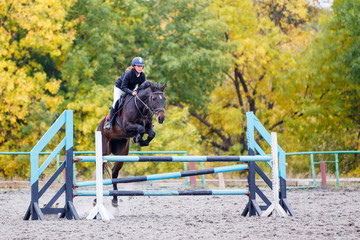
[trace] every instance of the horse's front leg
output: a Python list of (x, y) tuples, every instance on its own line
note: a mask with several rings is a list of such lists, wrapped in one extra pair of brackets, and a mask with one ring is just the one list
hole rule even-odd
[(125, 128), (125, 131), (128, 132), (134, 132), (136, 134), (134, 138), (133, 139), (134, 143), (138, 143), (138, 142), (142, 141), (143, 136), (145, 133), (145, 127), (139, 124), (133, 123), (128, 123)]
[(149, 144), (155, 136), (156, 134), (153, 128), (152, 123), (150, 127), (147, 131), (148, 136), (146, 140), (140, 140), (140, 146), (148, 146)]

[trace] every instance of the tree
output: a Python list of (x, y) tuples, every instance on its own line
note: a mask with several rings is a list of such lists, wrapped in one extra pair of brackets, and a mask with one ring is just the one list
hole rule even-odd
[(213, 1), (212, 10), (220, 22), (226, 23), (224, 30), (225, 40), (228, 44), (236, 46), (229, 49), (232, 59), (232, 68), (225, 72), (227, 77), (217, 89), (213, 91), (211, 101), (207, 106), (209, 110), (208, 114), (191, 113), (198, 121), (199, 128), (204, 140), (209, 143), (208, 147), (214, 149), (216, 153), (224, 152), (228, 154), (244, 153), (247, 149), (245, 136), (246, 128), (246, 120), (245, 115), (247, 111), (253, 111), (268, 129), (277, 129), (281, 131), (280, 127), (283, 122), (283, 116), (278, 106), (277, 97), (280, 92), (276, 92), (274, 86), (278, 80), (277, 77), (286, 71), (288, 63), (294, 61), (291, 51), (299, 47), (310, 31), (300, 28), (312, 18), (310, 6), (301, 1), (239, 1), (235, 2), (221, 1)]
[(360, 13), (360, 0), (339, 0), (334, 2), (333, 6), (335, 17), (334, 15), (333, 25), (340, 28), (347, 32), (347, 35), (349, 42), (347, 49), (344, 51), (343, 56), (338, 57), (338, 61), (344, 61), (348, 67), (348, 71), (347, 76), (351, 81), (360, 85), (360, 28), (358, 24), (358, 17)]
[(202, 0), (170, 0), (162, 1), (156, 0), (143, 2), (147, 9), (146, 14), (144, 14), (145, 30), (143, 35), (146, 41), (139, 52), (149, 56), (151, 78), (158, 82), (163, 82), (168, 81), (168, 85), (167, 94), (172, 104), (186, 104), (193, 110), (204, 110), (205, 103), (209, 100), (208, 96), (222, 78), (223, 72), (228, 66), (230, 58), (226, 51), (227, 44), (224, 45), (223, 22), (216, 21), (213, 14), (209, 9), (209, 2)]
[(63, 78), (61, 89), (65, 99), (64, 108), (73, 109), (75, 112), (74, 116), (75, 132), (75, 143), (78, 150), (87, 150), (89, 145), (92, 145), (94, 140), (94, 133), (100, 120), (107, 114), (113, 101), (113, 90), (116, 79), (121, 75), (130, 64), (132, 59), (138, 53), (138, 47), (136, 43), (135, 30), (137, 24), (142, 25), (143, 23), (142, 19), (137, 17), (138, 9), (141, 13), (141, 6), (136, 2), (120, 0), (108, 1), (86, 1), (80, 0), (73, 5), (69, 12), (68, 20), (75, 22), (74, 29), (76, 35), (64, 65), (61, 70)]
[[(276, 88), (283, 93), (279, 98), (283, 112), (288, 112), (284, 116), (284, 131), (289, 146), (288, 151), (307, 151), (314, 150), (323, 151), (347, 149), (348, 150), (359, 149), (360, 120), (359, 116), (360, 108), (359, 87), (351, 80), (350, 73), (353, 65), (347, 65), (344, 59), (353, 43), (353, 39), (349, 36), (349, 32), (343, 24), (343, 17), (348, 15), (339, 15), (338, 11), (334, 9), (334, 13), (325, 11), (319, 21), (312, 26), (317, 30), (316, 35), (311, 36), (309, 45), (294, 53), (296, 61), (292, 62), (288, 71), (281, 79)], [(342, 171), (347, 172), (359, 164), (354, 156), (345, 156), (340, 165)], [(335, 4), (335, 9), (341, 8), (347, 1)], [(305, 165), (303, 161), (302, 166), (298, 170), (303, 172)]]
[[(60, 68), (64, 60), (64, 54), (70, 45), (74, 34), (70, 31), (71, 23), (64, 20), (67, 12), (73, 1), (46, 1), (40, 0), (27, 2), (15, 0), (2, 2), (0, 9), (0, 108), (0, 150), (5, 151), (13, 150), (20, 151), (29, 151), (39, 138), (46, 130), (58, 114), (58, 105), (62, 103), (63, 98), (57, 94), (61, 83)], [(14, 176), (16, 172), (21, 177), (28, 175), (26, 168), (29, 164), (28, 158), (20, 157), (14, 162), (2, 158), (0, 163), (3, 176)]]

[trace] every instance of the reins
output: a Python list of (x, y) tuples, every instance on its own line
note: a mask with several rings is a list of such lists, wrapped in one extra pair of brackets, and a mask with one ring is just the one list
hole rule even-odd
[(142, 114), (136, 102), (136, 99), (138, 99), (148, 110), (152, 112), (152, 116), (154, 114), (153, 110), (145, 103), (137, 96), (139, 95), (136, 95), (135, 102), (135, 104), (139, 112)]
[[(163, 109), (165, 108), (158, 108), (154, 109), (151, 99), (151, 98), (153, 95), (154, 94), (164, 94), (163, 92), (159, 91), (157, 92), (151, 92), (148, 99), (149, 103), (147, 104), (143, 101), (141, 99), (138, 95), (132, 96), (131, 96), (127, 99), (126, 100), (122, 107), (117, 110), (114, 115), (114, 118), (118, 113), (118, 112), (122, 110), (131, 100), (133, 97), (134, 99), (134, 103), (136, 108), (142, 117), (143, 124), (145, 127), (145, 123), (146, 119), (152, 119), (153, 115), (158, 113), (165, 110)], [(143, 111), (139, 108), (136, 98), (137, 99), (143, 104), (145, 108), (149, 110), (149, 113), (143, 115)], [(119, 123), (122, 130), (126, 133), (126, 131), (123, 126), (120, 119)], [(151, 116), (148, 114), (151, 113)]]
[[(150, 113), (151, 111), (151, 117), (155, 114), (161, 111), (164, 111), (164, 108), (157, 108), (155, 109), (151, 106), (149, 107), (144, 101), (143, 102), (137, 94), (135, 99), (135, 105), (139, 112), (141, 114), (143, 118), (145, 118), (144, 114), (141, 111), (136, 102), (136, 98), (137, 99), (145, 106), (145, 108), (149, 110)], [(149, 102), (150, 104), (148, 105), (153, 105), (150, 103), (152, 103), (151, 100), (152, 94), (163, 94), (163, 92), (152, 92), (153, 93), (150, 93), (149, 98)]]

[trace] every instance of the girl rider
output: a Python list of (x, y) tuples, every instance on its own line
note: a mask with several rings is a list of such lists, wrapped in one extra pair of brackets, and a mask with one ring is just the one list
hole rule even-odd
[(135, 57), (132, 61), (131, 66), (126, 69), (125, 73), (120, 76), (117, 80), (114, 87), (114, 100), (112, 105), (110, 109), (110, 115), (104, 127), (106, 130), (111, 130), (113, 123), (114, 116), (115, 110), (115, 105), (118, 99), (121, 97), (119, 107), (124, 96), (122, 95), (129, 94), (136, 97), (138, 91), (134, 90), (137, 84), (139, 87), (146, 79), (146, 75), (142, 72), (144, 65), (144, 60), (140, 57)]

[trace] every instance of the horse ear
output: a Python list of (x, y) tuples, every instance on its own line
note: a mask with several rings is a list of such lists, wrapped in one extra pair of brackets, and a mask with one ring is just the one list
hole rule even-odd
[(161, 88), (160, 87), (161, 91), (165, 91), (164, 90), (167, 86), (167, 82), (165, 82), (163, 86)]

